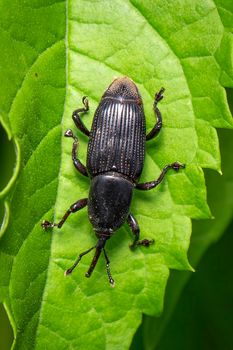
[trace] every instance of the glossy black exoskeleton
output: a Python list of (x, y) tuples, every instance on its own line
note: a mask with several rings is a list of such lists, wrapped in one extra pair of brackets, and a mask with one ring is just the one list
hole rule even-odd
[(134, 188), (141, 190), (149, 190), (157, 186), (162, 180), (169, 169), (177, 171), (185, 166), (177, 162), (167, 165), (163, 169), (158, 179), (145, 183), (138, 183), (143, 168), (145, 152), (145, 142), (155, 137), (159, 132), (162, 126), (162, 117), (157, 105), (163, 97), (163, 88), (156, 94), (153, 107), (157, 120), (152, 130), (146, 136), (145, 119), (141, 97), (136, 86), (133, 81), (126, 77), (122, 77), (114, 80), (105, 92), (95, 113), (91, 131), (86, 128), (81, 119), (79, 114), (88, 112), (89, 108), (87, 97), (83, 97), (84, 107), (74, 111), (72, 117), (77, 128), (89, 137), (87, 157), (87, 167), (83, 165), (77, 157), (78, 140), (70, 129), (65, 132), (65, 136), (73, 138), (72, 159), (76, 169), (85, 176), (90, 177), (91, 183), (89, 197), (79, 200), (70, 207), (58, 224), (44, 221), (41, 226), (45, 229), (56, 226), (60, 229), (69, 215), (81, 209), (87, 205), (89, 218), (98, 239), (97, 244), (79, 255), (73, 266), (66, 271), (66, 275), (71, 273), (83, 256), (95, 248), (95, 254), (85, 277), (90, 277), (103, 250), (106, 262), (106, 269), (110, 284), (114, 287), (114, 281), (111, 275), (109, 266), (110, 262), (105, 249), (105, 243), (117, 229), (127, 222), (135, 236), (134, 240), (130, 247), (134, 248), (140, 245), (148, 247), (154, 241), (147, 239), (139, 240), (139, 225), (130, 210), (130, 206)]

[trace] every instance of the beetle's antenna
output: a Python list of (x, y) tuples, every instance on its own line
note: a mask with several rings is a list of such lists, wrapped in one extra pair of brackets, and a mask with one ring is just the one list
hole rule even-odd
[(85, 275), (86, 277), (90, 277), (98, 261), (100, 255), (105, 245), (107, 237), (103, 236), (101, 236), (98, 241), (96, 247), (95, 255), (94, 256), (90, 266), (88, 270)]
[(110, 283), (113, 288), (115, 286), (115, 282), (113, 278), (112, 277), (110, 270), (110, 261), (104, 248), (103, 247), (104, 254), (106, 261), (106, 269), (109, 280)]

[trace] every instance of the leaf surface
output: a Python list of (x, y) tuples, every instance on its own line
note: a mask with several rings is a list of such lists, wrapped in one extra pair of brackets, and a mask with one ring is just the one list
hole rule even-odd
[[(140, 331), (144, 343), (143, 348), (150, 350), (160, 348), (165, 343), (170, 331), (172, 324), (177, 323), (174, 320), (180, 316), (185, 320), (187, 316), (184, 314), (190, 314), (190, 306), (182, 307), (182, 313), (180, 311), (183, 300), (188, 300), (184, 290), (190, 290), (185, 285), (199, 279), (199, 274), (202, 275), (202, 259), (204, 254), (204, 260), (206, 259), (205, 254), (208, 248), (215, 243), (213, 249), (217, 250), (218, 244), (216, 244), (223, 234), (233, 217), (233, 180), (231, 160), (231, 150), (233, 146), (233, 140), (230, 130), (219, 130), (219, 135), (221, 148), (222, 162), (222, 168), (223, 174), (222, 176), (210, 170), (206, 171), (208, 202), (215, 219), (194, 221), (193, 226), (191, 242), (189, 250), (189, 257), (191, 264), (195, 267), (196, 273), (194, 274), (183, 271), (172, 271), (167, 286), (163, 314), (159, 317), (144, 317), (141, 328), (135, 338), (131, 349), (137, 349), (136, 344)], [(216, 271), (216, 279), (221, 279), (221, 276)], [(233, 93), (228, 96), (233, 102)], [(222, 254), (222, 260), (225, 261), (225, 256)], [(209, 266), (209, 269), (212, 270), (213, 266)], [(177, 312), (177, 304), (180, 305)], [(187, 282), (191, 279), (193, 281)]]
[[(8, 2), (1, 0), (0, 48), (3, 53), (1, 59), (1, 95), (0, 110), (3, 123), (18, 146), (19, 175), (15, 184), (1, 195), (10, 205), (9, 224), (0, 242), (0, 296), (5, 302), (14, 324), (16, 338), (15, 349), (127, 349), (134, 333), (141, 321), (141, 314), (158, 315), (162, 310), (164, 292), (170, 269), (190, 269), (187, 256), (191, 230), (191, 218), (205, 218), (211, 216), (206, 201), (206, 192), (202, 166), (220, 170), (220, 157), (215, 127), (233, 127), (223, 85), (232, 86), (233, 78), (228, 47), (232, 41), (213, 1), (188, 1), (174, 6), (168, 1), (70, 1), (66, 2), (42, 1)], [(155, 119), (152, 110), (154, 93), (162, 86), (166, 87), (166, 97), (160, 106), (163, 116), (164, 128), (157, 140), (148, 143), (146, 161), (141, 181), (150, 181), (156, 178), (165, 164), (178, 160), (187, 164), (186, 169), (178, 174), (170, 173), (158, 189), (147, 193), (135, 193), (132, 208), (141, 228), (141, 237), (155, 238), (156, 244), (148, 250), (141, 248), (134, 252), (129, 251), (128, 245), (131, 239), (129, 230), (126, 225), (110, 240), (107, 249), (116, 286), (113, 290), (108, 284), (103, 259), (99, 262), (91, 279), (87, 280), (84, 275), (90, 263), (91, 255), (84, 257), (75, 272), (68, 278), (64, 278), (64, 272), (73, 262), (78, 254), (95, 244), (96, 239), (87, 217), (86, 209), (70, 218), (61, 230), (45, 233), (39, 225), (44, 218), (58, 221), (73, 202), (88, 195), (89, 181), (76, 173), (71, 162), (71, 142), (62, 136), (66, 128), (74, 128), (71, 117), (72, 111), (80, 106), (82, 95), (88, 95), (91, 108), (89, 115), (84, 117), (86, 125), (90, 127), (95, 109), (101, 96), (115, 76), (127, 75), (135, 81), (143, 97), (148, 130), (154, 125)], [(85, 163), (87, 139), (77, 131), (80, 142), (79, 157)]]

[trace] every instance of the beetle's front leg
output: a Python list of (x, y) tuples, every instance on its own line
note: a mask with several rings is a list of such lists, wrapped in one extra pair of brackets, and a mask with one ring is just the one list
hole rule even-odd
[(185, 168), (185, 165), (178, 162), (174, 162), (174, 163), (166, 165), (163, 169), (160, 175), (157, 180), (156, 180), (149, 182), (144, 183), (140, 183), (136, 185), (136, 188), (140, 190), (148, 190), (152, 189), (162, 182), (163, 178), (164, 180), (165, 175), (169, 169), (172, 169), (178, 172), (181, 168)]
[(77, 128), (82, 132), (89, 137), (90, 136), (90, 132), (83, 123), (80, 117), (79, 113), (86, 113), (89, 109), (89, 104), (88, 100), (86, 96), (85, 95), (82, 99), (82, 102), (84, 106), (83, 108), (80, 108), (74, 111), (72, 115), (73, 120)]
[(155, 98), (153, 108), (154, 111), (157, 119), (156, 123), (150, 132), (146, 135), (146, 139), (147, 141), (152, 139), (157, 136), (162, 127), (162, 116), (160, 111), (157, 106), (158, 102), (162, 100), (163, 98), (163, 94), (165, 90), (164, 88), (161, 88), (159, 92), (155, 94)]
[(70, 214), (73, 213), (74, 213), (83, 208), (87, 205), (88, 201), (88, 199), (86, 198), (82, 199), (81, 199), (73, 204), (66, 212), (63, 217), (60, 221), (59, 223), (52, 223), (46, 220), (44, 220), (41, 224), (42, 228), (46, 230), (46, 229), (55, 227), (61, 228), (64, 223), (67, 219)]
[(72, 153), (72, 157), (73, 163), (76, 169), (83, 175), (87, 177), (88, 177), (88, 173), (86, 168), (77, 157), (78, 140), (77, 137), (74, 136), (72, 131), (73, 130), (69, 129), (65, 132), (64, 136), (66, 137), (70, 137), (73, 138), (74, 142), (73, 141)]
[(129, 225), (132, 231), (135, 236), (135, 238), (133, 242), (130, 246), (131, 250), (132, 249), (140, 245), (142, 245), (146, 247), (149, 247), (150, 244), (154, 243), (154, 242), (153, 238), (152, 240), (147, 239), (139, 240), (140, 234), (140, 229), (137, 221), (135, 217), (131, 214), (129, 214), (127, 220), (128, 225)]
[(95, 246), (92, 247), (80, 254), (79, 255), (75, 262), (70, 268), (65, 271), (64, 275), (66, 276), (72, 273), (75, 268), (81, 260), (83, 256), (87, 254), (92, 250), (97, 247)]

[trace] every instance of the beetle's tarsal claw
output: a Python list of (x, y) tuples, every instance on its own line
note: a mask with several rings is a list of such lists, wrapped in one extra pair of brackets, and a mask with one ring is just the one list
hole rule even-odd
[(159, 92), (155, 94), (155, 99), (156, 103), (157, 103), (162, 100), (164, 96), (163, 95), (163, 94), (165, 90), (163, 87), (162, 87)]
[(178, 162), (174, 162), (172, 165), (172, 167), (175, 171), (179, 171), (179, 169), (184, 168), (185, 168), (185, 164), (182, 164)]
[(87, 96), (85, 96), (82, 98), (82, 102), (84, 105), (86, 110), (90, 109), (89, 108), (89, 102)]
[(64, 134), (65, 137), (72, 137), (73, 138), (74, 137), (73, 132), (71, 129), (70, 129), (66, 130), (66, 132)]
[(148, 247), (155, 242), (154, 241), (153, 239), (149, 240), (148, 239), (144, 239), (142, 242), (142, 245), (146, 247)]
[(148, 247), (155, 242), (154, 241), (152, 238), (151, 240), (147, 239), (143, 239), (143, 240), (137, 242), (137, 245), (141, 245), (147, 247)]
[(110, 284), (113, 289), (115, 286), (115, 282), (112, 277), (111, 279), (109, 279)]
[(87, 100), (87, 96), (83, 96), (82, 98), (82, 102), (85, 106), (85, 101)]
[(67, 269), (64, 273), (64, 276), (67, 276), (71, 274), (73, 270), (74, 269), (69, 268), (71, 269)]
[(154, 239), (145, 239), (137, 241), (130, 245), (130, 249), (132, 249), (132, 250), (138, 246), (141, 246), (148, 247), (155, 242)]
[(44, 230), (48, 230), (46, 229), (52, 228), (57, 225), (46, 220), (44, 220), (41, 224), (41, 225), (43, 229)]

